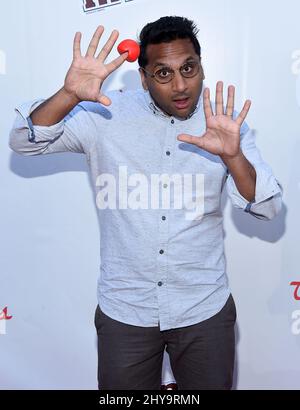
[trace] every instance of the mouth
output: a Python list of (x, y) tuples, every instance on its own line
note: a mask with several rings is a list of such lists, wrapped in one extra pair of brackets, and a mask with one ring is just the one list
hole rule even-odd
[(189, 106), (190, 102), (190, 97), (187, 97), (187, 98), (175, 100), (173, 100), (175, 107), (180, 110), (181, 109), (185, 109)]

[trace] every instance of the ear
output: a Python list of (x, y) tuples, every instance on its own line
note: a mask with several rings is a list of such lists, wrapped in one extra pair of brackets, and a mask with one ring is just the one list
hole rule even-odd
[(139, 71), (141, 78), (142, 85), (145, 91), (148, 91), (148, 87), (145, 73), (140, 67), (139, 70)]
[(202, 79), (205, 80), (205, 75), (204, 70), (202, 64), (202, 59), (200, 56), (200, 68), (202, 76)]

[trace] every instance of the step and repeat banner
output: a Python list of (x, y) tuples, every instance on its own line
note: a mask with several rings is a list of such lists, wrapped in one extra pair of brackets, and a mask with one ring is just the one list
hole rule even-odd
[[(240, 110), (246, 98), (252, 99), (252, 107), (246, 122), (256, 131), (256, 143), (284, 190), (284, 205), (281, 214), (269, 222), (261, 221), (233, 208), (228, 200), (224, 198), (224, 227), (228, 277), (237, 308), (236, 341), (235, 389), (300, 389), (300, 287), (299, 239), (300, 225), (299, 209), (300, 189), (300, 3), (296, 0), (276, 1), (200, 0), (55, 0), (17, 0), (1, 3), (0, 26), (0, 165), (1, 184), (0, 199), (0, 389), (97, 389), (97, 340), (93, 320), (97, 302), (96, 289), (99, 272), (101, 237), (87, 164), (84, 155), (65, 153), (24, 158), (8, 148), (8, 136), (15, 117), (14, 107), (20, 103), (50, 96), (61, 87), (72, 59), (72, 47), (75, 31), (83, 32), (82, 50), (85, 50), (92, 35), (99, 24), (106, 26), (101, 45), (107, 40), (113, 29), (120, 30), (119, 40), (129, 38), (137, 40), (143, 25), (167, 15), (185, 16), (195, 21), (198, 26), (207, 86), (214, 91), (217, 80), (236, 85), (236, 109)], [(126, 63), (104, 83), (104, 90), (142, 88), (137, 63)], [(161, 384), (175, 383), (166, 352)], [(114, 59), (118, 54), (114, 48), (109, 58)]]

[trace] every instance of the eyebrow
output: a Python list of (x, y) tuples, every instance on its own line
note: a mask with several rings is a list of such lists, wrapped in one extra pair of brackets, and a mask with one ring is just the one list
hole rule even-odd
[[(154, 66), (153, 68), (157, 68), (155, 67), (160, 66), (169, 67), (169, 65), (165, 63), (159, 62), (157, 62)], [(185, 60), (184, 60), (183, 64), (184, 64), (189, 61), (191, 60), (195, 60), (195, 57), (191, 56), (189, 57)]]

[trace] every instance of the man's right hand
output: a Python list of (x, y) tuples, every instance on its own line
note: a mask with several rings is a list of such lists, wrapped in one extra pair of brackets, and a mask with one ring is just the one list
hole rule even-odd
[(85, 101), (89, 101), (98, 102), (107, 106), (111, 104), (111, 100), (106, 96), (101, 93), (101, 88), (104, 81), (109, 75), (124, 63), (128, 56), (128, 52), (123, 54), (108, 64), (104, 64), (105, 61), (119, 37), (119, 33), (116, 29), (112, 32), (107, 42), (102, 49), (97, 57), (96, 55), (97, 49), (104, 30), (104, 26), (99, 26), (93, 36), (85, 56), (83, 57), (81, 53), (81, 33), (77, 32), (74, 39), (73, 56), (72, 64), (65, 79), (64, 88), (65, 92), (69, 94), (76, 102)]
[(118, 38), (119, 34), (118, 30), (113, 31), (109, 39), (97, 57), (95, 56), (100, 39), (104, 31), (104, 26), (99, 26), (92, 38), (86, 54), (83, 58), (81, 54), (81, 33), (76, 33), (74, 40), (74, 54), (72, 64), (66, 76), (64, 86), (54, 95), (37, 107), (30, 115), (33, 125), (50, 126), (59, 123), (76, 105), (82, 101), (87, 101), (98, 102), (106, 106), (111, 105), (111, 100), (106, 96), (101, 93), (101, 88), (104, 81), (109, 75), (124, 63), (128, 56), (128, 52), (123, 54), (108, 64), (104, 64), (104, 62), (111, 51)]

